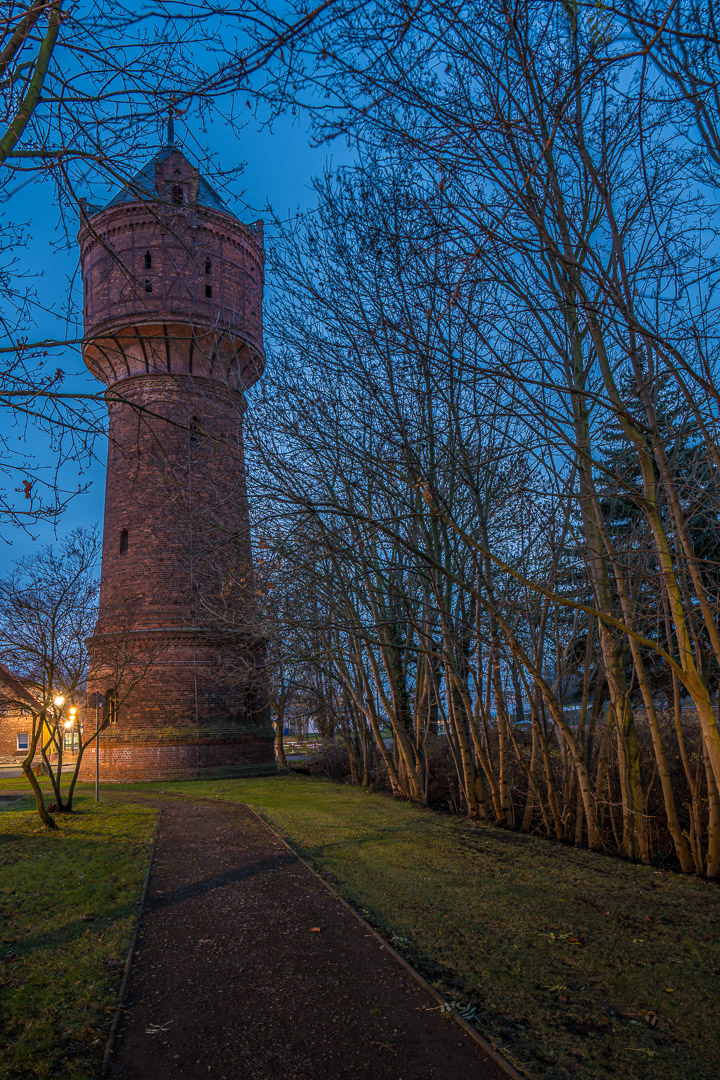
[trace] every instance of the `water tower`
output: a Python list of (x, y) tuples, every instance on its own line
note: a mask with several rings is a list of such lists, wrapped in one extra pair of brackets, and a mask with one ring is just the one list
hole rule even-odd
[[(99, 619), (89, 646), (92, 672), (88, 691), (106, 695), (110, 722), (100, 741), (100, 777), (119, 780), (224, 775), (275, 769), (261, 642), (255, 610), (242, 439), (244, 393), (263, 372), (262, 309), (264, 253), (262, 223), (241, 224), (169, 136), (166, 144), (100, 211), (83, 204), (79, 237), (84, 298), (84, 359), (90, 371), (105, 384), (110, 417)], [(95, 745), (84, 755), (83, 776), (95, 775)]]

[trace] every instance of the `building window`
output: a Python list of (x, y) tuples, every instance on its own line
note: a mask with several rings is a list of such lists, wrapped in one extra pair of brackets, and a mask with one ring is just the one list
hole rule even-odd
[(205, 289), (205, 294), (206, 298), (212, 298), (212, 285), (208, 284), (206, 284)]
[(64, 731), (64, 750), (73, 753), (79, 753), (79, 733), (74, 729)]
[(198, 418), (195, 415), (190, 418), (189, 430), (190, 428), (190, 442), (194, 443), (198, 441), (200, 436), (200, 430)]
[(183, 205), (185, 201), (183, 187), (180, 185), (172, 185), (171, 194), (171, 200), (173, 205)]
[(111, 688), (106, 692), (105, 699), (105, 715), (109, 724), (116, 724), (118, 720), (118, 704), (117, 693), (115, 689)]
[(17, 733), (17, 751), (29, 751), (29, 733)]
[(145, 269), (152, 269), (152, 259), (151, 254), (148, 250), (145, 254)]
[(212, 264), (210, 259), (208, 258), (205, 263), (205, 274), (207, 275), (211, 275), (212, 271)]
[(129, 535), (127, 529), (122, 529), (120, 533), (120, 537), (119, 552), (121, 555), (126, 553), (128, 549), (129, 541)]
[(148, 293), (152, 293), (153, 289), (152, 288), (152, 283), (151, 281), (146, 279), (145, 282), (145, 292)]

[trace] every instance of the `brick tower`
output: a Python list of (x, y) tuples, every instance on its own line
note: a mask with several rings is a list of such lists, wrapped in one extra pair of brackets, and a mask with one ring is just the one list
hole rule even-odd
[[(99, 619), (89, 646), (91, 669), (88, 691), (106, 695), (111, 722), (100, 739), (100, 774), (107, 779), (172, 778), (271, 770), (275, 768), (263, 669), (263, 648), (253, 616), (253, 587), (242, 444), (243, 393), (261, 376), (264, 365), (262, 336), (263, 224), (242, 225), (169, 137), (167, 142), (131, 181), (100, 211), (83, 205), (79, 237), (84, 298), (84, 359), (91, 372), (107, 386), (109, 437)], [(83, 760), (83, 776), (95, 775), (94, 743)]]

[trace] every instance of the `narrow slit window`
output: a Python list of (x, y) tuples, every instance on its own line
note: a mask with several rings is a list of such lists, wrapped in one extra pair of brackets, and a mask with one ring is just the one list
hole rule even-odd
[(205, 294), (206, 298), (212, 298), (212, 285), (210, 284), (206, 284), (205, 289)]
[(180, 185), (172, 185), (171, 194), (171, 200), (173, 205), (183, 205), (185, 201), (183, 187)]
[(148, 250), (145, 254), (145, 269), (152, 269), (152, 259), (151, 254)]
[(145, 293), (152, 293), (153, 289), (152, 288), (152, 281), (146, 279), (145, 282)]
[(127, 529), (122, 529), (120, 533), (120, 539), (119, 552), (121, 555), (126, 553), (128, 549), (129, 543), (129, 535)]
[(116, 689), (112, 688), (107, 691), (105, 698), (105, 713), (108, 724), (113, 724), (117, 723), (118, 717), (118, 701)]
[(194, 415), (190, 420), (190, 439), (191, 443), (195, 443), (199, 441), (200, 435), (200, 430), (198, 418)]
[(205, 263), (205, 274), (207, 275), (211, 275), (212, 271), (212, 264), (210, 259), (208, 258)]

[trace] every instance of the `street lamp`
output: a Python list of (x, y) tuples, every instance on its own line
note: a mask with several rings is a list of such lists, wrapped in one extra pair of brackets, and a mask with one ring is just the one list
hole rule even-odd
[(59, 695), (54, 698), (54, 704), (57, 708), (61, 708), (64, 705), (65, 699), (62, 695)]
[(96, 757), (95, 766), (95, 801), (99, 802), (99, 752), (100, 730), (100, 710), (106, 703), (105, 697), (101, 693), (97, 692), (88, 696), (87, 703), (89, 707), (94, 706), (96, 710), (96, 722), (95, 753)]

